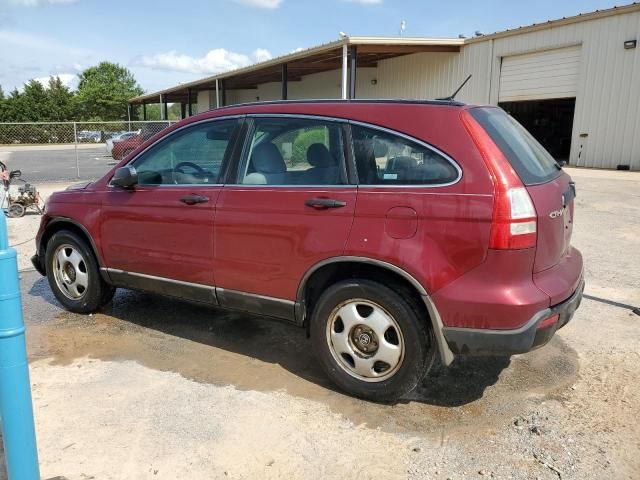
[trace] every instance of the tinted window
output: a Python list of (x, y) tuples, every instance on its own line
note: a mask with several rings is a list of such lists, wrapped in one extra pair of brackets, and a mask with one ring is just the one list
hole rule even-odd
[(484, 129), (504, 154), (525, 185), (542, 183), (552, 179), (559, 175), (560, 167), (550, 154), (545, 150), (531, 134), (514, 119), (499, 108), (476, 108), (470, 110), (471, 115)]
[(449, 161), (440, 154), (425, 146), (412, 141), (404, 137), (376, 129), (353, 125), (352, 132), (357, 170), (360, 184), (369, 185), (422, 185), (443, 184), (455, 181), (458, 177), (458, 171)]
[(220, 182), (220, 174), (223, 161), (228, 152), (231, 136), (237, 124), (237, 120), (223, 120), (199, 124), (180, 131), (165, 138), (133, 162), (138, 174), (138, 182), (142, 185), (177, 184), (215, 184)]
[(338, 123), (319, 120), (292, 118), (256, 118), (251, 135), (251, 144), (240, 172), (240, 183), (259, 185), (337, 185), (347, 183), (344, 167), (344, 145), (341, 125)]

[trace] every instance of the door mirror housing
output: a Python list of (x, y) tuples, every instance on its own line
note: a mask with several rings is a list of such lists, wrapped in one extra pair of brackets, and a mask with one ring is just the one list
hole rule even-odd
[(123, 167), (117, 168), (111, 180), (111, 184), (127, 189), (132, 188), (138, 183), (138, 176), (135, 167), (131, 166), (125, 166)]

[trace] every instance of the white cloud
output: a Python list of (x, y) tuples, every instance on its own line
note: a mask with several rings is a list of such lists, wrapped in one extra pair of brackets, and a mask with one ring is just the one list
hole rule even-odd
[(202, 57), (198, 58), (183, 54), (179, 54), (174, 51), (147, 56), (143, 56), (133, 60), (133, 64), (155, 69), (177, 71), (195, 73), (214, 74), (247, 66), (258, 62), (262, 62), (271, 59), (272, 55), (268, 50), (259, 48), (250, 55), (227, 51), (226, 49), (219, 48), (211, 50)]
[(49, 76), (41, 77), (34, 78), (34, 80), (40, 82), (46, 89), (48, 86), (50, 77), (59, 77), (62, 83), (66, 86), (73, 89), (73, 88), (77, 87), (78, 81), (78, 77), (76, 74), (68, 73), (57, 73)]
[(349, 2), (362, 4), (366, 5), (381, 4), (383, 3), (383, 0), (343, 0)]
[(25, 6), (35, 6), (52, 5), (67, 4), (74, 3), (78, 0), (13, 0), (13, 3), (18, 5)]
[(236, 2), (244, 5), (249, 6), (267, 9), (274, 9), (279, 8), (283, 1), (284, 0), (235, 0)]
[(79, 47), (69, 46), (51, 38), (13, 30), (0, 29), (0, 44), (13, 45), (22, 49), (29, 49), (44, 52), (50, 52), (60, 54), (67, 56), (76, 56), (87, 55), (89, 51)]

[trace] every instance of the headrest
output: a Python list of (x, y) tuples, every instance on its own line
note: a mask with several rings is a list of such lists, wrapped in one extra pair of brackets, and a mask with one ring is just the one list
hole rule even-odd
[(251, 158), (252, 165), (257, 172), (267, 174), (286, 173), (286, 166), (283, 158), (277, 147), (271, 143), (262, 143), (253, 150)]
[(395, 171), (400, 170), (407, 170), (412, 169), (417, 167), (417, 162), (414, 158), (406, 156), (399, 156), (390, 160), (388, 164), (386, 169)]
[(314, 143), (308, 148), (307, 153), (307, 162), (314, 167), (325, 168), (335, 166), (336, 163), (333, 157), (326, 147), (326, 146), (320, 143)]

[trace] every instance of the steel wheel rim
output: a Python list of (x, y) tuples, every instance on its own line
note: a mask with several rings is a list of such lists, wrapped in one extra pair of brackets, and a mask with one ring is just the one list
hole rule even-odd
[(349, 375), (359, 380), (367, 382), (380, 382), (388, 379), (395, 375), (403, 363), (405, 352), (405, 344), (400, 326), (390, 313), (377, 303), (363, 299), (350, 299), (336, 306), (331, 313), (327, 322), (326, 335), (327, 344), (332, 355), (337, 364)]
[(72, 300), (79, 300), (85, 296), (88, 289), (89, 282), (89, 278), (86, 261), (77, 248), (69, 244), (64, 244), (57, 247), (53, 255), (53, 271), (56, 284), (59, 290), (68, 298)]

